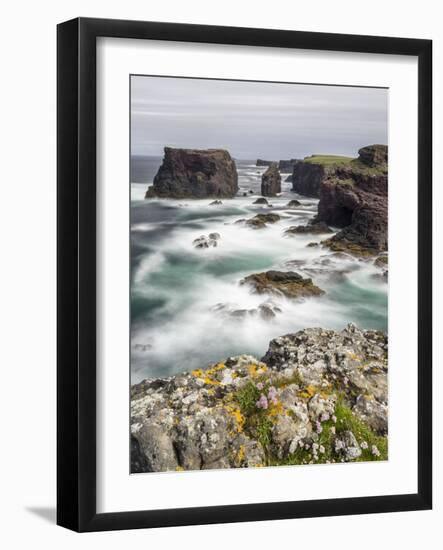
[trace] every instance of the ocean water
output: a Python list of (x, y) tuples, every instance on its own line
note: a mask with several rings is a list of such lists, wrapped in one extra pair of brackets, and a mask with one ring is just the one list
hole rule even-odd
[[(369, 262), (336, 255), (320, 247), (310, 248), (306, 244), (319, 241), (331, 235), (309, 235), (283, 236), (284, 230), (292, 225), (306, 224), (316, 213), (318, 200), (297, 195), (290, 191), (291, 184), (284, 182), (286, 175), (282, 175), (282, 194), (277, 198), (268, 199), (272, 207), (251, 204), (260, 194), (261, 175), (266, 168), (256, 167), (253, 161), (236, 161), (240, 190), (234, 199), (222, 199), (223, 205), (210, 205), (213, 199), (192, 200), (154, 199), (144, 200), (144, 195), (161, 163), (161, 158), (133, 157), (131, 171), (131, 377), (133, 384), (145, 378), (165, 376), (201, 367), (236, 354), (247, 353), (260, 358), (265, 353), (272, 338), (308, 327), (341, 329), (350, 321), (363, 328), (387, 329), (387, 284), (376, 276), (381, 272)], [(323, 296), (299, 301), (253, 294), (248, 287), (239, 284), (240, 280), (249, 274), (271, 269), (294, 270), (310, 278), (327, 293)], [(266, 320), (257, 315), (234, 318), (226, 314), (228, 310), (252, 309), (269, 300), (282, 311), (274, 319)], [(281, 221), (264, 229), (254, 230), (234, 221), (267, 212), (276, 212), (282, 217)], [(217, 248), (195, 249), (192, 244), (194, 239), (215, 231), (222, 235)], [(302, 204), (294, 210), (286, 208), (288, 201), (297, 198)]]

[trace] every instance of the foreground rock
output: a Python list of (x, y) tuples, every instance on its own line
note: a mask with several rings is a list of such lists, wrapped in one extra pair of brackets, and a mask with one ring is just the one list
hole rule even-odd
[(265, 172), (262, 177), (261, 188), (261, 195), (268, 197), (273, 197), (281, 192), (281, 177), (276, 163), (272, 163)]
[(341, 332), (317, 328), (304, 330), (274, 339), (270, 342), (268, 351), (261, 361), (247, 354), (230, 358), (206, 368), (168, 378), (147, 380), (131, 387), (131, 469), (133, 473), (296, 464), (345, 462), (387, 459), (387, 337), (379, 331), (362, 331), (350, 325)]
[(241, 284), (246, 284), (251, 285), (254, 291), (259, 294), (283, 295), (289, 298), (301, 298), (311, 296), (320, 296), (325, 292), (315, 285), (310, 278), (304, 278), (298, 273), (291, 271), (284, 272), (271, 270), (271, 271), (253, 274), (248, 276), (241, 281)]
[(155, 197), (166, 198), (232, 198), (238, 192), (238, 180), (236, 166), (228, 151), (220, 149), (197, 150), (193, 149), (177, 149), (166, 147), (162, 164), (154, 179), (154, 183), (147, 191), (145, 198)]

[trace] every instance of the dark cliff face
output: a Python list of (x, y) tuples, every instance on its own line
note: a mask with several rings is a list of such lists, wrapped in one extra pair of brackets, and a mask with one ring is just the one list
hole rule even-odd
[(259, 159), (256, 160), (256, 165), (257, 167), (262, 166), (270, 166), (272, 165), (274, 161)]
[(238, 180), (236, 166), (228, 151), (220, 149), (197, 150), (193, 149), (177, 149), (166, 147), (163, 162), (154, 179), (154, 185), (148, 188), (145, 198), (155, 197), (166, 198), (197, 198), (216, 197), (231, 198), (238, 192)]
[(294, 165), (298, 162), (298, 159), (290, 159), (288, 160), (280, 160), (278, 164), (278, 167), (281, 172), (293, 172)]
[(261, 194), (264, 196), (272, 197), (281, 192), (281, 177), (276, 163), (272, 163), (268, 168), (262, 177), (261, 190)]
[(293, 182), (292, 190), (302, 195), (313, 197), (318, 197), (321, 183), (329, 172), (329, 169), (319, 164), (314, 164), (303, 161), (297, 161), (293, 168), (292, 182)]
[(356, 166), (344, 166), (336, 170), (333, 176), (326, 177), (321, 184), (317, 220), (342, 229), (334, 237), (323, 242), (332, 249), (339, 251), (346, 251), (365, 256), (388, 250), (388, 180), (386, 160), (388, 155), (386, 150), (379, 165), (374, 164), (374, 154), (367, 162), (368, 166), (377, 167), (375, 171), (365, 169), (366, 156), (360, 155), (360, 164)]

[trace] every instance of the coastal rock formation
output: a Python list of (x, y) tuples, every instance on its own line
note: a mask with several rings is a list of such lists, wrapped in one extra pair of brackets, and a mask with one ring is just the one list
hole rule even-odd
[(194, 247), (200, 249), (208, 248), (213, 247), (217, 247), (218, 245), (218, 241), (219, 241), (221, 237), (219, 233), (211, 233), (207, 236), (203, 235), (194, 240), (193, 243)]
[(254, 229), (260, 229), (265, 228), (268, 224), (272, 224), (277, 222), (281, 219), (279, 215), (274, 213), (268, 213), (266, 214), (258, 214), (252, 218), (248, 219), (242, 219), (235, 221), (236, 224), (240, 223), (244, 223), (248, 226)]
[(261, 361), (249, 355), (236, 356), (202, 369), (167, 378), (146, 380), (131, 387), (131, 469), (132, 473), (261, 466), (386, 460), (388, 456), (386, 433), (388, 428), (387, 339), (385, 334), (377, 331), (362, 331), (351, 324), (339, 332), (317, 328), (307, 329), (271, 340), (267, 352)]
[(360, 160), (369, 166), (378, 166), (387, 165), (388, 161), (388, 147), (385, 145), (376, 144), (368, 146), (362, 148), (358, 151)]
[(256, 162), (256, 166), (261, 167), (266, 166), (270, 166), (275, 162), (273, 161), (265, 160), (261, 159), (257, 159)]
[(291, 298), (299, 298), (311, 296), (320, 296), (325, 292), (315, 285), (310, 278), (304, 278), (298, 273), (291, 271), (286, 272), (270, 270), (270, 271), (249, 275), (242, 280), (240, 284), (246, 284), (251, 285), (255, 293), (261, 294), (282, 295)]
[(367, 146), (360, 149), (358, 158), (354, 159), (347, 157), (332, 155), (313, 155), (295, 163), (292, 176), (293, 185), (292, 189), (300, 194), (313, 197), (319, 197), (322, 182), (344, 171), (350, 174), (359, 174), (374, 175), (387, 174), (388, 150), (387, 146), (375, 144)]
[(266, 198), (262, 197), (260, 197), (256, 199), (252, 204), (260, 204), (267, 205), (269, 204)]
[(282, 171), (283, 173), (288, 172), (292, 173), (293, 172), (293, 168), (296, 163), (300, 159), (291, 159), (287, 160), (280, 160), (278, 164), (278, 167), (281, 173)]
[(316, 222), (310, 223), (304, 226), (301, 225), (289, 227), (285, 232), (286, 235), (303, 234), (314, 234), (331, 233), (333, 232), (326, 223), (321, 221), (322, 222)]
[(268, 168), (262, 177), (261, 188), (261, 193), (263, 196), (272, 197), (276, 196), (277, 194), (281, 192), (281, 177), (276, 163), (272, 163)]
[(282, 312), (281, 308), (279, 307), (271, 301), (267, 301), (260, 304), (257, 308), (247, 309), (240, 309), (229, 304), (220, 303), (214, 306), (213, 310), (234, 319), (241, 320), (246, 318), (259, 316), (262, 320), (270, 320), (276, 317), (276, 315)]
[(302, 161), (299, 161), (294, 165), (292, 177), (292, 190), (302, 195), (310, 197), (318, 197), (321, 183), (330, 173), (334, 173), (335, 170), (333, 166), (329, 166)]
[(146, 193), (145, 198), (155, 197), (164, 198), (207, 198), (211, 197), (218, 198), (232, 198), (238, 192), (238, 178), (235, 163), (228, 151), (220, 149), (197, 150), (193, 149), (178, 149), (165, 147), (163, 161), (154, 179), (154, 183)]
[(329, 178), (322, 183), (318, 208), (317, 221), (344, 228), (330, 239), (324, 242), (329, 248), (335, 251), (343, 251), (363, 256), (375, 255), (388, 249), (388, 181), (387, 174), (369, 175), (362, 173), (349, 172), (345, 169), (337, 172), (335, 177)]

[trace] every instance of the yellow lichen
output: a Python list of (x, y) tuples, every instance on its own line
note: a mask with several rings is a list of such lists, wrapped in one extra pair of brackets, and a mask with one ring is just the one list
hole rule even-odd
[(241, 412), (239, 408), (229, 404), (230, 405), (225, 405), (225, 410), (234, 418), (236, 425), (236, 429), (238, 433), (242, 433), (244, 426), (246, 420), (244, 416)]
[(196, 377), (201, 377), (203, 375), (203, 371), (200, 369), (196, 369), (192, 371), (192, 375)]
[(301, 397), (310, 398), (316, 393), (316, 389), (315, 386), (311, 385), (309, 385), (301, 391), (300, 390), (299, 394)]
[(245, 457), (245, 447), (244, 445), (240, 445), (237, 455), (237, 459), (240, 464), (244, 459)]
[(283, 414), (284, 410), (284, 408), (281, 402), (279, 401), (275, 404), (271, 404), (268, 409), (268, 414), (270, 417), (274, 417), (280, 414)]
[(175, 469), (175, 471), (179, 472), (180, 471), (184, 471), (184, 468), (181, 466), (177, 466)]
[(267, 367), (264, 365), (260, 366), (252, 363), (247, 366), (249, 375), (253, 378), (255, 378), (260, 375), (265, 373), (267, 371)]

